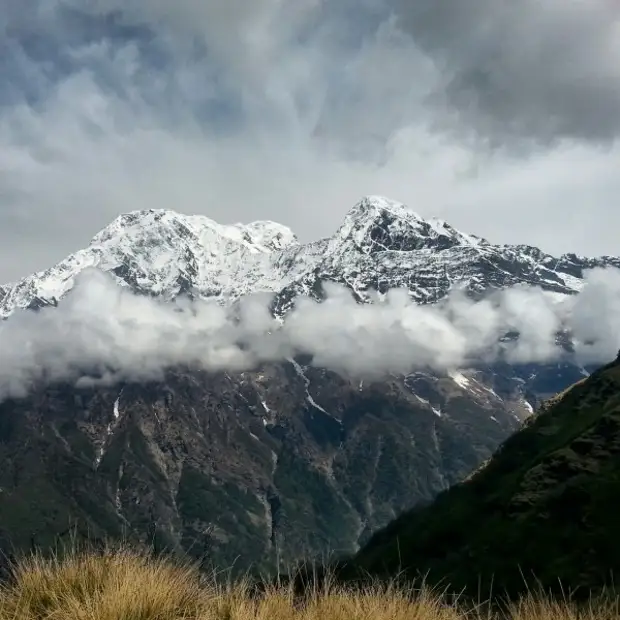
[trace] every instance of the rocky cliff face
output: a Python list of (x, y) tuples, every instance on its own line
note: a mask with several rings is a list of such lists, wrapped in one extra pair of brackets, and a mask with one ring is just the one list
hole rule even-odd
[[(589, 370), (570, 364), (478, 367), (441, 374), (422, 372), (369, 383), (347, 381), (333, 372), (307, 366), (301, 358), (239, 374), (209, 374), (191, 369), (171, 369), (161, 382), (90, 388), (62, 385), (43, 386), (24, 398), (0, 402), (0, 541), (4, 549), (53, 544), (73, 527), (88, 537), (126, 536), (212, 560), (221, 566), (272, 568), (309, 556), (353, 552), (374, 532), (410, 506), (429, 499), (472, 472), (531, 412), (540, 400), (581, 378)], [(0, 312), (4, 318), (21, 309), (56, 305), (83, 269), (94, 266), (111, 274), (121, 286), (165, 299), (183, 295), (231, 301), (249, 292), (268, 291), (275, 294), (274, 311), (283, 316), (301, 294), (321, 298), (323, 282), (332, 281), (346, 285), (360, 302), (369, 302), (369, 291), (405, 287), (419, 303), (433, 303), (459, 283), (473, 296), (524, 281), (567, 296), (579, 290), (584, 268), (620, 264), (617, 258), (586, 259), (570, 255), (554, 258), (534, 248), (497, 246), (438, 221), (426, 221), (397, 203), (376, 197), (360, 201), (333, 237), (302, 246), (290, 230), (272, 222), (222, 227), (207, 218), (153, 210), (123, 215), (93, 238), (90, 245), (48, 270), (0, 288)]]

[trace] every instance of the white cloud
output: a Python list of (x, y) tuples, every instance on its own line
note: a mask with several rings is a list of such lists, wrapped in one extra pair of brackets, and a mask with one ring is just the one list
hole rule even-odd
[(620, 327), (620, 273), (617, 269), (592, 271), (588, 279), (588, 285), (579, 296), (572, 308), (571, 326), (578, 343), (576, 349), (578, 354), (583, 359), (597, 362), (615, 357), (620, 347), (619, 339)]
[[(336, 285), (329, 285), (324, 303), (302, 298), (281, 324), (268, 313), (270, 296), (260, 295), (243, 298), (235, 311), (212, 302), (192, 302), (185, 300), (168, 304), (118, 286), (107, 274), (94, 270), (83, 272), (75, 286), (55, 308), (18, 312), (0, 325), (0, 398), (25, 395), (36, 383), (62, 381), (80, 382), (158, 379), (166, 369), (187, 365), (214, 371), (251, 369), (264, 362), (282, 361), (299, 353), (311, 354), (314, 365), (327, 368), (349, 377), (378, 378), (387, 373), (405, 373), (422, 367), (446, 370), (501, 358), (515, 363), (548, 362), (567, 354), (555, 345), (555, 334), (565, 328), (574, 334), (578, 359), (590, 363), (603, 363), (614, 357), (620, 341), (620, 272), (611, 269), (590, 271), (582, 293), (561, 301), (537, 288), (518, 287), (498, 292), (476, 303), (457, 293), (436, 306), (419, 306), (411, 302), (406, 291), (391, 290), (384, 301), (366, 305), (356, 304), (348, 291)], [(522, 337), (515, 342), (498, 342), (507, 332), (518, 331)]]

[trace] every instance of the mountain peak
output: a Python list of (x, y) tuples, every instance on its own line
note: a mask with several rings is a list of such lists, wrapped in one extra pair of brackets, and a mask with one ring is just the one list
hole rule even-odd
[(202, 215), (186, 215), (170, 210), (145, 209), (122, 214), (94, 236), (89, 246), (76, 252), (51, 268), (0, 287), (0, 317), (7, 317), (19, 308), (37, 308), (56, 303), (74, 284), (76, 276), (84, 269), (94, 267), (111, 274), (118, 282), (140, 292), (170, 300), (183, 293), (204, 298), (232, 299), (254, 292), (269, 292), (280, 296), (279, 308), (283, 313), (297, 295), (315, 295), (324, 280), (339, 282), (350, 288), (359, 300), (368, 300), (366, 292), (372, 289), (384, 292), (391, 288), (407, 288), (415, 300), (424, 303), (437, 301), (457, 284), (478, 295), (487, 290), (522, 283), (538, 286), (562, 294), (574, 293), (582, 286), (583, 270), (601, 266), (620, 266), (620, 258), (553, 257), (528, 246), (495, 246), (478, 237), (461, 232), (439, 218), (425, 219), (401, 203), (381, 196), (365, 196), (349, 211), (337, 232), (329, 238), (301, 245), (290, 229), (273, 221), (257, 221), (247, 224), (222, 225)]
[(426, 220), (403, 204), (385, 197), (373, 195), (365, 197), (350, 210), (335, 238), (340, 242), (351, 242), (366, 254), (388, 251), (408, 251), (424, 249), (433, 249), (440, 250), (462, 245), (466, 246), (488, 244), (484, 239), (458, 231), (442, 220), (437, 218)]
[(379, 214), (385, 213), (404, 220), (421, 222), (425, 221), (422, 217), (402, 203), (384, 196), (376, 195), (368, 195), (364, 197), (353, 206), (345, 217), (345, 222), (350, 219), (356, 220), (375, 217)]
[(271, 221), (256, 221), (246, 225), (242, 224), (222, 225), (203, 215), (185, 215), (172, 210), (156, 209), (136, 210), (121, 215), (92, 238), (90, 247), (109, 245), (123, 245), (128, 241), (134, 242), (151, 238), (158, 239), (177, 236), (190, 243), (194, 241), (207, 246), (217, 240), (241, 245), (253, 252), (268, 252), (281, 250), (288, 246), (297, 244), (297, 239), (293, 232), (287, 227)]

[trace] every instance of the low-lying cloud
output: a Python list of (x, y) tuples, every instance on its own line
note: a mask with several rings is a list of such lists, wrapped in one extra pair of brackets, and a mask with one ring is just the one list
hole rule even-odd
[[(214, 302), (183, 299), (170, 303), (137, 294), (119, 285), (107, 274), (94, 270), (83, 271), (73, 288), (55, 308), (17, 312), (0, 325), (0, 399), (23, 396), (37, 384), (63, 381), (111, 383), (122, 380), (136, 381), (158, 379), (168, 369), (183, 365), (214, 371), (249, 371), (262, 363), (283, 361), (301, 353), (312, 357), (312, 364), (352, 377), (377, 379), (388, 373), (406, 373), (423, 367), (444, 370), (504, 359), (512, 363), (549, 362), (572, 354), (582, 363), (603, 363), (614, 357), (620, 342), (620, 270), (598, 269), (587, 273), (583, 291), (572, 297), (555, 296), (536, 288), (519, 286), (493, 293), (476, 302), (457, 291), (437, 305), (416, 305), (404, 290), (394, 290), (370, 304), (358, 305), (346, 288), (327, 284), (325, 301), (298, 298), (295, 308), (281, 320), (269, 314), (271, 296), (262, 294), (244, 297), (235, 306), (222, 306)], [(562, 329), (572, 333), (575, 351), (571, 354), (556, 344), (556, 336)], [(518, 332), (517, 340), (505, 337)]]

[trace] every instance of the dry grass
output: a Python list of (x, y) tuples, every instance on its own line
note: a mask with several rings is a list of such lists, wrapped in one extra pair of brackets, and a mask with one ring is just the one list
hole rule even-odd
[[(459, 609), (453, 604), (448, 604), (440, 594), (424, 588), (409, 592), (393, 587), (376, 587), (363, 590), (347, 590), (330, 584), (310, 589), (302, 601), (286, 587), (270, 589), (258, 596), (244, 583), (221, 585), (212, 580), (205, 580), (194, 567), (122, 548), (99, 552), (73, 553), (60, 558), (31, 557), (15, 566), (13, 581), (0, 588), (0, 620), (500, 620), (488, 611)], [(617, 602), (601, 602), (578, 609), (569, 603), (556, 602), (540, 597), (530, 596), (508, 609), (501, 620), (620, 620)]]

